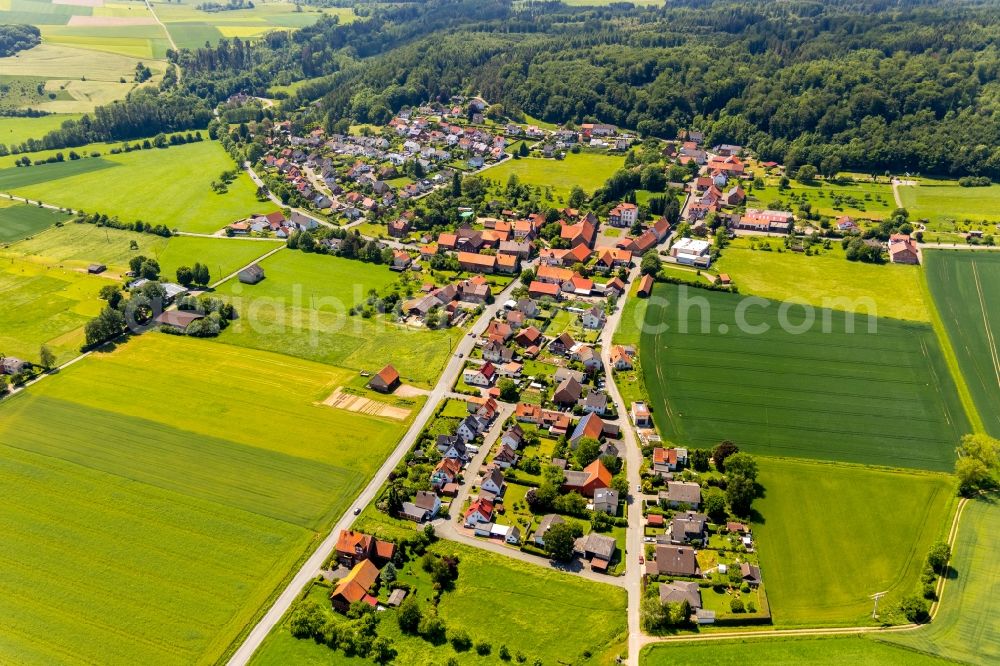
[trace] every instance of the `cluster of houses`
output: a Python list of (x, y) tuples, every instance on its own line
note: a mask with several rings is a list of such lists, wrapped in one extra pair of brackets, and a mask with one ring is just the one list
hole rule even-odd
[[(456, 323), (459, 318), (478, 307), (487, 303), (492, 295), (490, 286), (483, 276), (477, 275), (438, 288), (428, 283), (422, 286), (420, 294), (402, 303), (402, 311), (404, 315), (424, 321), (431, 312), (439, 313), (438, 324), (447, 323)], [(403, 252), (407, 261), (410, 256)], [(400, 256), (400, 262), (405, 260)]]
[(282, 212), (276, 211), (265, 214), (255, 213), (246, 218), (229, 224), (226, 228), (227, 233), (236, 236), (248, 236), (252, 234), (265, 235), (272, 235), (277, 238), (286, 239), (295, 232), (312, 230), (318, 227), (318, 223), (315, 219), (297, 211), (292, 212), (290, 218), (286, 218)]
[[(335, 549), (335, 556), (338, 566), (349, 569), (348, 573), (337, 581), (330, 594), (331, 603), (335, 609), (345, 614), (353, 603), (361, 602), (374, 607), (378, 607), (377, 594), (378, 583), (381, 570), (396, 556), (396, 548), (395, 544), (364, 533), (351, 530), (343, 530), (339, 533)], [(395, 606), (403, 600), (396, 594)]]
[(614, 125), (602, 123), (583, 123), (576, 129), (560, 129), (547, 133), (533, 126), (529, 126), (526, 132), (529, 137), (540, 140), (543, 157), (554, 157), (558, 154), (570, 149), (575, 145), (587, 146), (591, 148), (622, 152), (628, 150), (635, 140), (634, 135), (622, 131)]

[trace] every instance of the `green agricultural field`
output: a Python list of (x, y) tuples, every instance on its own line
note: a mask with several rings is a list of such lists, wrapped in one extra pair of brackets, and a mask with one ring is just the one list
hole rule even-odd
[[(455, 652), (449, 644), (434, 648), (420, 638), (402, 635), (397, 625), (394, 612), (383, 613), (378, 633), (389, 639), (398, 653), (394, 663), (421, 666), (440, 664), (453, 657), (461, 664), (494, 664), (500, 662), (497, 654), (501, 645), (506, 645), (512, 655), (523, 654), (529, 665), (536, 657), (546, 664), (569, 663), (606, 663), (623, 651), (626, 628), (626, 595), (622, 589), (585, 580), (452, 542), (437, 542), (430, 550), (440, 553), (455, 554), (459, 557), (459, 575), (454, 589), (443, 593), (438, 612), (449, 628), (465, 630), (474, 642), (485, 641), (491, 644), (492, 654), (482, 657), (473, 650)], [(256, 666), (287, 664), (316, 664), (370, 663), (308, 640), (294, 639), (284, 622), (272, 632), (251, 662)], [(416, 583), (418, 598), (425, 607), (432, 592), (429, 581), (416, 560), (401, 569), (400, 579)], [(328, 607), (329, 588), (316, 586), (308, 598)], [(482, 621), (487, 617), (502, 618), (503, 630), (497, 630), (495, 623)], [(593, 662), (582, 657), (587, 652), (593, 654)]]
[(858, 666), (918, 666), (951, 663), (946, 660), (885, 644), (864, 635), (847, 636), (772, 638), (768, 639), (718, 640), (698, 642), (681, 642), (646, 646), (641, 653), (640, 662), (641, 666), (668, 666), (676, 664), (741, 666), (745, 664), (809, 664), (819, 666), (838, 666), (849, 663)]
[(713, 270), (728, 273), (741, 292), (778, 300), (800, 300), (819, 307), (860, 312), (872, 312), (882, 317), (925, 322), (930, 321), (929, 306), (921, 287), (922, 278), (920, 267), (895, 264), (877, 265), (847, 261), (838, 242), (830, 250), (816, 249), (820, 254), (806, 256), (802, 253), (776, 250), (784, 247), (780, 239), (755, 239), (756, 244), (767, 242), (773, 251), (751, 250), (749, 238), (737, 238), (727, 245)]
[(945, 231), (957, 229), (956, 222), (960, 223), (967, 220), (976, 223), (976, 228), (982, 228), (981, 221), (995, 222), (1000, 221), (1000, 184), (994, 184), (987, 187), (960, 187), (956, 181), (945, 180), (920, 179), (917, 186), (902, 186), (898, 188), (902, 202), (911, 214), (911, 219), (925, 219), (929, 221), (928, 228), (932, 230)]
[(166, 35), (162, 28), (154, 23), (152, 18), (142, 5), (135, 4), (135, 17), (116, 17), (111, 20), (120, 20), (134, 18), (139, 21), (150, 21), (150, 24), (95, 26), (46, 26), (42, 28), (43, 43), (88, 49), (101, 52), (115, 53), (145, 60), (162, 59), (169, 44)]
[(59, 129), (63, 121), (80, 118), (80, 114), (52, 114), (35, 118), (3, 117), (0, 121), (0, 143), (9, 146), (18, 145), (30, 138), (40, 138), (52, 130)]
[(253, 9), (237, 10), (218, 12), (206, 12), (196, 9), (196, 0), (186, 0), (177, 3), (155, 2), (156, 13), (180, 48), (196, 48), (204, 46), (206, 40), (213, 43), (223, 38), (238, 37), (242, 39), (258, 37), (269, 31), (284, 28), (298, 28), (313, 24), (324, 14), (338, 17), (341, 23), (347, 23), (355, 19), (354, 10), (347, 8), (329, 8), (319, 9), (303, 5), (300, 9), (292, 2), (257, 2)]
[(259, 285), (249, 286), (232, 280), (219, 287), (218, 293), (230, 299), (243, 315), (219, 338), (225, 343), (286, 353), (290, 355), (345, 367), (376, 372), (387, 363), (393, 364), (406, 382), (429, 388), (436, 382), (455, 342), (463, 334), (461, 330), (432, 331), (401, 326), (380, 317), (370, 319), (347, 315), (352, 306), (366, 303), (370, 289), (382, 293), (400, 278), (386, 267), (330, 256), (283, 251), (261, 262), (267, 277)]
[(68, 216), (61, 212), (32, 205), (18, 203), (5, 199), (0, 199), (0, 243), (6, 243), (28, 237), (53, 225), (57, 222), (66, 220)]
[(765, 495), (754, 503), (754, 510), (761, 518), (754, 528), (761, 566), (775, 625), (844, 625), (869, 624), (872, 608), (871, 593), (889, 591), (880, 608), (885, 608), (917, 589), (924, 560), (931, 543), (946, 536), (955, 504), (954, 479), (942, 474), (901, 472), (856, 466), (761, 458), (759, 480)]
[(604, 184), (607, 179), (624, 164), (624, 156), (599, 153), (582, 152), (578, 154), (570, 153), (562, 160), (535, 158), (510, 159), (496, 166), (482, 172), (482, 176), (502, 187), (506, 185), (511, 174), (516, 174), (522, 184), (544, 188), (549, 186), (556, 201), (566, 201), (573, 186), (578, 185), (589, 194)]
[(928, 285), (957, 359), (960, 370), (969, 388), (975, 406), (988, 432), (995, 437), (1000, 437), (1000, 349), (994, 336), (1000, 325), (1000, 254), (965, 251), (932, 250), (923, 252)]
[(257, 202), (255, 186), (245, 173), (241, 173), (224, 194), (216, 194), (209, 185), (224, 172), (235, 168), (232, 160), (218, 142), (206, 140), (197, 143), (111, 155), (104, 145), (101, 157), (21, 168), (12, 167), (0, 170), (0, 192), (9, 192), (32, 199), (89, 212), (99, 212), (129, 221), (138, 220), (188, 232), (213, 233), (231, 222), (255, 212), (267, 213), (274, 210), (273, 204)]
[(929, 654), (974, 664), (987, 664), (1000, 662), (1000, 597), (997, 593), (997, 582), (1000, 577), (1000, 543), (995, 536), (1000, 528), (1000, 509), (995, 498), (983, 498), (970, 502), (964, 509), (950, 565), (955, 575), (946, 582), (939, 611), (930, 625), (911, 632), (880, 636), (880, 640), (904, 646)]
[(40, 345), (48, 344), (60, 363), (75, 357), (84, 339), (82, 326), (100, 311), (103, 303), (96, 297), (101, 286), (113, 283), (106, 278), (91, 276), (78, 272), (43, 266), (6, 257), (0, 256), (0, 322), (0, 353), (38, 362)]
[(79, 113), (92, 111), (95, 106), (107, 103), (123, 97), (136, 86), (133, 80), (137, 63), (142, 61), (155, 73), (149, 84), (156, 84), (165, 70), (165, 63), (149, 58), (143, 59), (124, 54), (63, 45), (43, 43), (29, 50), (4, 58), (0, 58), (0, 72), (7, 76), (38, 77), (45, 79), (46, 101), (30, 105), (34, 108), (55, 113)]
[(776, 203), (785, 206), (790, 205), (794, 208), (807, 201), (815, 212), (833, 217), (845, 215), (861, 219), (882, 219), (888, 216), (896, 207), (891, 185), (886, 183), (859, 182), (842, 185), (819, 181), (811, 185), (803, 184), (793, 180), (784, 191), (778, 189), (778, 177), (766, 177), (764, 188), (755, 188), (747, 192), (747, 206), (752, 207), (776, 207)]
[(970, 427), (931, 325), (881, 318), (870, 320), (836, 311), (814, 311), (810, 324), (801, 305), (789, 308), (772, 301), (659, 283), (649, 304), (639, 350), (656, 426), (672, 442), (706, 447), (727, 438), (754, 453), (950, 471), (954, 458), (954, 446)]
[[(0, 404), (0, 476), (5, 498), (0, 514), (5, 535), (0, 612), (7, 619), (0, 645), (0, 661), (11, 663), (93, 662), (107, 664), (183, 664), (216, 662), (352, 499), (402, 435), (405, 424), (325, 407), (316, 403), (352, 376), (348, 371), (263, 352), (236, 349), (210, 341), (146, 333), (112, 353), (94, 355)], [(38, 594), (66, 571), (73, 571), (73, 584), (61, 585), (58, 594)], [(280, 407), (263, 407), (262, 396), (280, 394)]]

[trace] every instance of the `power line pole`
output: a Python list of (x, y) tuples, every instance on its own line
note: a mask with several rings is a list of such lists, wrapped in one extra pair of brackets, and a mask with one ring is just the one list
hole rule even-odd
[(887, 594), (886, 590), (882, 592), (876, 593), (870, 596), (874, 601), (874, 605), (872, 615), (872, 619), (877, 619), (877, 608), (879, 599)]

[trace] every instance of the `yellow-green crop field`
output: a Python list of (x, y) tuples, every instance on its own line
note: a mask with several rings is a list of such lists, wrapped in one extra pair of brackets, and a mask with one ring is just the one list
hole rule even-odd
[(0, 510), (5, 546), (0, 552), (0, 615), (6, 618), (0, 642), (0, 662), (11, 663), (191, 664), (216, 662), (377, 468), (403, 432), (406, 424), (329, 408), (316, 403), (352, 376), (347, 371), (265, 352), (239, 349), (209, 341), (146, 333), (111, 353), (95, 354), (0, 404), (0, 478), (5, 498)]

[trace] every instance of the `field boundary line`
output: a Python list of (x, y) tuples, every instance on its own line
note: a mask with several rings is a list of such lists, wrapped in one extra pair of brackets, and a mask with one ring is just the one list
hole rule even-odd
[(929, 283), (930, 277), (925, 261), (922, 279), (919, 281), (925, 297), (928, 301), (928, 311), (931, 317), (931, 326), (937, 338), (947, 366), (950, 371), (971, 428), (976, 432), (981, 433), (985, 432), (985, 426), (976, 406), (964, 375), (961, 370), (956, 353), (946, 329)]

